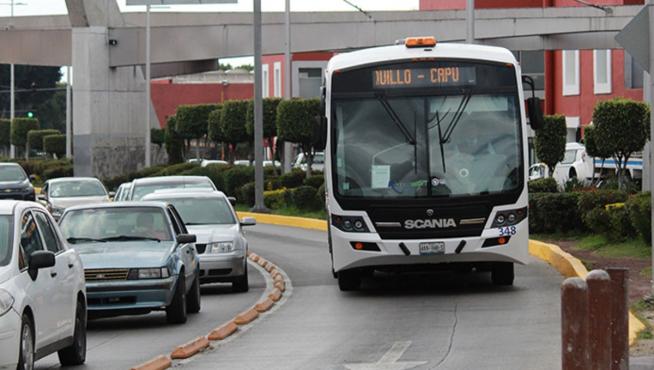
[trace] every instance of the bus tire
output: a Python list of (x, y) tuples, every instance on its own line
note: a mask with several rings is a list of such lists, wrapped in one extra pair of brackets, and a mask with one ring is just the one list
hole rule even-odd
[(337, 272), (339, 290), (344, 291), (355, 291), (360, 289), (361, 285), (361, 276), (357, 270), (345, 270)]
[(509, 286), (513, 285), (514, 277), (514, 264), (510, 262), (496, 262), (492, 264), (491, 275), (491, 280), (494, 285), (503, 286)]

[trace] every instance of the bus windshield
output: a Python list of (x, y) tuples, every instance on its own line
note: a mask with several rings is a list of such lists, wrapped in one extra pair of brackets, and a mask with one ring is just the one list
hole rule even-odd
[(517, 92), (500, 93), (476, 92), (471, 89), (460, 89), (452, 94), (427, 95), (387, 96), (378, 94), (372, 97), (336, 98), (332, 104), (332, 125), (334, 129), (333, 151), (337, 194), (347, 197), (380, 198), (458, 196), (497, 193), (514, 190), (521, 186), (520, 167), (522, 163), (520, 113)]

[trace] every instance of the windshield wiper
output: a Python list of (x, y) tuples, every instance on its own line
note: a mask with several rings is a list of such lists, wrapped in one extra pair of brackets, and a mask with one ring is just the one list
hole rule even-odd
[(416, 140), (411, 134), (406, 126), (394, 110), (388, 101), (384, 94), (379, 94), (376, 96), (380, 103), (383, 107), (388, 115), (398, 128), (403, 134), (408, 143), (415, 146), (416, 144)]
[(105, 240), (86, 237), (70, 237), (66, 239), (69, 243), (76, 244), (76, 242), (105, 242)]
[(445, 131), (444, 135), (442, 138), (443, 143), (447, 143), (449, 140), (455, 128), (463, 114), (470, 100), (472, 95), (470, 92), (466, 92), (463, 97), (448, 126)]
[(120, 235), (118, 236), (108, 237), (100, 239), (102, 241), (119, 241), (140, 240), (149, 240), (154, 241), (161, 242), (161, 240), (157, 238), (147, 237), (142, 236)]
[(203, 225), (207, 225), (212, 224), (214, 223), (206, 223), (192, 222), (188, 222), (184, 224), (188, 226)]

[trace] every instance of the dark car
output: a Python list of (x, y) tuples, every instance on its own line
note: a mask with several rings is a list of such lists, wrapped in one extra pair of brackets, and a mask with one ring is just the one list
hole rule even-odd
[(35, 191), (28, 176), (21, 166), (16, 163), (0, 163), (0, 199), (9, 199), (35, 201)]
[(92, 205), (77, 206), (66, 209), (60, 220), (61, 233), (80, 255), (85, 271), (89, 318), (133, 314), (144, 314), (154, 310), (165, 310), (168, 323), (184, 323), (188, 313), (196, 313), (200, 311), (199, 260), (195, 246), (196, 236), (188, 234), (185, 226), (175, 208), (171, 205), (159, 202), (118, 202)]

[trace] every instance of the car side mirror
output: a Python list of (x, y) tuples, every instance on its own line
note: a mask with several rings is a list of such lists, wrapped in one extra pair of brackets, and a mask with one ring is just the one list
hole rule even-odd
[(543, 114), (541, 108), (541, 104), (540, 99), (536, 97), (532, 97), (527, 99), (527, 108), (530, 125), (533, 130), (540, 130), (543, 126), (544, 122)]
[(109, 198), (113, 198), (112, 199), (115, 197), (116, 193), (117, 192), (111, 191), (108, 194)]
[(234, 197), (227, 197), (228, 200), (230, 204), (234, 207), (236, 206), (236, 201), (238, 200)]
[(30, 255), (28, 272), (31, 278), (35, 281), (38, 274), (38, 270), (44, 268), (53, 267), (55, 264), (55, 256), (54, 252), (41, 250), (42, 251), (35, 251)]
[(240, 225), (243, 226), (252, 226), (256, 225), (256, 219), (251, 217), (245, 217), (241, 220)]
[(36, 175), (32, 174), (31, 173), (28, 177), (30, 181), (30, 182), (34, 182), (36, 179)]
[(190, 234), (178, 234), (176, 240), (178, 244), (184, 244), (195, 243), (197, 239), (196, 235)]
[(37, 196), (37, 200), (42, 201), (47, 201), (47, 196), (44, 194), (38, 194)]

